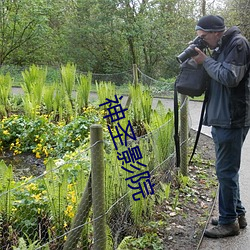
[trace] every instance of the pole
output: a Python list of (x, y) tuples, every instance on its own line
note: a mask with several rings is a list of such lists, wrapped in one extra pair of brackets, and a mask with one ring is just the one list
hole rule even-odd
[(96, 124), (91, 126), (90, 130), (91, 142), (91, 160), (92, 182), (92, 193), (93, 215), (93, 223), (94, 239), (93, 250), (106, 250), (106, 228), (105, 205), (105, 197), (104, 174), (104, 159), (103, 138), (103, 134), (102, 125)]

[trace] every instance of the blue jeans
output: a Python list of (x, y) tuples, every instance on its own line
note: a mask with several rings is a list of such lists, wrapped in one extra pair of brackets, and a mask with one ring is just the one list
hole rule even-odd
[(242, 204), (240, 199), (239, 180), (239, 173), (241, 158), (241, 152), (242, 146), (250, 127), (231, 129), (227, 129), (219, 127), (212, 127), (212, 136), (215, 144), (216, 162), (216, 173), (219, 183), (219, 224), (230, 224), (234, 222), (239, 215), (245, 214), (245, 209)]

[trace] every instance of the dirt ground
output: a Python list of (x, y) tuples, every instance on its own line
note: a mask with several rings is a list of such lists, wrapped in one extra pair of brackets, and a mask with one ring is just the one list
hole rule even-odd
[[(168, 227), (161, 229), (160, 234), (164, 235), (163, 239), (164, 245), (164, 250), (192, 250), (199, 249), (204, 231), (211, 212), (213, 208), (217, 191), (217, 181), (215, 173), (214, 162), (215, 158), (213, 141), (210, 137), (201, 134), (197, 149), (197, 153), (194, 158), (194, 162), (189, 166), (189, 173), (188, 173), (190, 180), (185, 187), (179, 187), (179, 200), (176, 209), (173, 209), (173, 204), (170, 202), (165, 204), (161, 209), (165, 210), (168, 216)], [(195, 138), (195, 132), (191, 131), (191, 139), (190, 147), (193, 147), (193, 138)], [(173, 201), (176, 197), (176, 193), (171, 195)]]

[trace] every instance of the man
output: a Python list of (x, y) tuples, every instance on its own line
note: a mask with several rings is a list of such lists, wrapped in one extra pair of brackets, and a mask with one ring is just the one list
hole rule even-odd
[(206, 56), (200, 49), (194, 48), (199, 54), (192, 58), (199, 64), (203, 64), (204, 67), (211, 79), (208, 89), (208, 99), (204, 121), (204, 125), (212, 126), (212, 136), (215, 144), (216, 160), (216, 172), (219, 183), (219, 218), (212, 220), (213, 227), (205, 231), (206, 237), (218, 238), (235, 235), (239, 235), (239, 228), (245, 228), (247, 224), (245, 216), (246, 211), (241, 202), (239, 188), (239, 174), (242, 146), (249, 129), (250, 123), (250, 79), (249, 75), (250, 53), (250, 47), (248, 42), (237, 27), (233, 27), (225, 31), (224, 19), (219, 16), (209, 15), (201, 18), (198, 22), (195, 28), (197, 35), (204, 39), (208, 46), (213, 52), (211, 57)]

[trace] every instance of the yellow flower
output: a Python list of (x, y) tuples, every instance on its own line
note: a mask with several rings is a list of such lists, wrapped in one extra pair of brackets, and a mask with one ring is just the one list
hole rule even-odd
[(70, 216), (68, 217), (72, 218), (74, 217), (73, 206), (72, 205), (68, 205), (66, 209), (66, 211), (64, 211), (65, 215)]
[(43, 147), (43, 150), (42, 150), (46, 157), (48, 157), (48, 155), (49, 155), (46, 147)]
[(33, 191), (37, 190), (37, 185), (33, 183), (30, 183), (30, 184), (26, 186), (26, 189), (29, 191)]
[(35, 196), (35, 194), (31, 196), (37, 201), (40, 201), (41, 199), (41, 193), (37, 194)]
[(36, 152), (36, 158), (40, 159), (41, 157), (40, 153), (38, 152)]
[(8, 130), (4, 130), (3, 133), (5, 135), (9, 135), (10, 134)]
[(17, 208), (13, 207), (12, 209), (12, 213), (13, 212), (17, 211)]
[(74, 194), (71, 198), (72, 203), (76, 203), (76, 196)]

